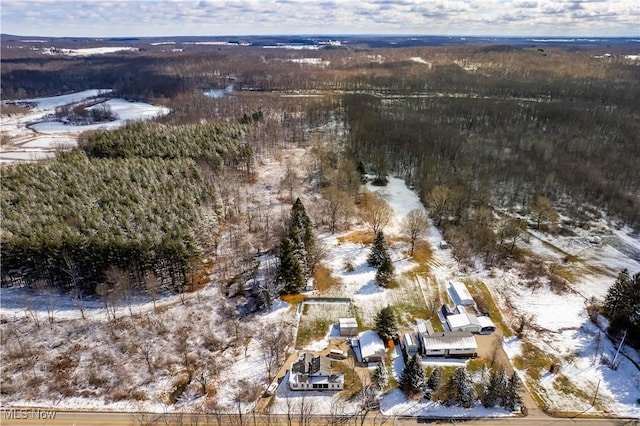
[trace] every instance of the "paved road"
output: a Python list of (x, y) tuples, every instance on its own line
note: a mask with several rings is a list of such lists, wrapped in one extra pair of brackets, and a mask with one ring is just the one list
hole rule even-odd
[[(30, 425), (34, 426), (53, 425), (78, 426), (110, 425), (114, 426), (123, 425), (143, 426), (150, 425), (225, 425), (265, 426), (292, 425), (300, 424), (295, 417), (290, 424), (285, 415), (267, 417), (246, 415), (241, 419), (236, 415), (226, 415), (217, 417), (213, 415), (189, 414), (168, 415), (135, 413), (89, 412), (56, 411), (49, 409), (2, 409), (0, 424), (5, 425)], [(363, 424), (368, 426), (401, 425), (417, 425), (421, 424), (442, 425), (462, 424), (467, 425), (534, 426), (568, 425), (575, 424), (582, 426), (640, 426), (640, 420), (626, 419), (556, 418), (544, 416), (533, 416), (509, 418), (472, 420), (456, 420), (421, 418), (389, 418), (369, 413)], [(324, 426), (332, 424), (330, 417), (314, 416), (303, 423), (307, 426)], [(359, 419), (355, 420), (352, 418), (343, 424), (360, 425)]]

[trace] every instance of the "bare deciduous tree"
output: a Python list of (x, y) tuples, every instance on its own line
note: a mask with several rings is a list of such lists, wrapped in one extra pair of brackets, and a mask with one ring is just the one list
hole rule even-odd
[(393, 215), (393, 210), (389, 205), (379, 194), (375, 194), (369, 191), (365, 190), (362, 195), (360, 203), (360, 210), (363, 220), (367, 222), (371, 228), (372, 231), (376, 234), (387, 226)]
[(291, 338), (290, 332), (287, 328), (280, 326), (266, 326), (259, 335), (259, 342), (268, 376), (268, 381), (271, 382), (281, 365), (283, 364), (285, 356), (285, 349)]
[(335, 233), (341, 219), (345, 221), (349, 218), (353, 205), (354, 200), (350, 193), (341, 190), (334, 186), (330, 186), (322, 193), (325, 201), (324, 208), (326, 217), (329, 223), (329, 229), (330, 233)]
[(416, 242), (421, 236), (425, 234), (429, 225), (426, 213), (420, 209), (412, 209), (403, 220), (403, 233), (410, 238), (411, 248), (410, 255), (413, 256)]

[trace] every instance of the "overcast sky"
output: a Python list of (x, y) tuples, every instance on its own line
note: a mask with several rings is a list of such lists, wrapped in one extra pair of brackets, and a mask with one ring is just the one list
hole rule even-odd
[(135, 36), (309, 34), (409, 34), (432, 35), (595, 36), (617, 36), (640, 37), (640, 0), (396, 0), (179, 0), (0, 0), (2, 33), (30, 36), (61, 36), (112, 37)]

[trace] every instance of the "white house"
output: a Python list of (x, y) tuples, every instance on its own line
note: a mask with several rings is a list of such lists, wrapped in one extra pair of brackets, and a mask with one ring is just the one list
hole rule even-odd
[(339, 318), (339, 330), (340, 336), (356, 336), (358, 333), (358, 326), (355, 318)]
[(474, 301), (471, 295), (465, 285), (462, 283), (453, 282), (455, 283), (450, 283), (449, 291), (450, 295), (453, 300), (455, 305), (470, 306), (474, 306)]
[(474, 335), (467, 332), (452, 332), (448, 333), (435, 333), (431, 335), (421, 334), (420, 337), (422, 341), (423, 355), (428, 356), (441, 356), (464, 357), (470, 357), (475, 356), (477, 349), (477, 343)]
[(384, 359), (386, 355), (386, 350), (382, 340), (375, 331), (369, 330), (359, 334), (359, 344), (363, 362), (370, 363), (375, 363)]
[(344, 374), (340, 373), (332, 373), (331, 368), (331, 361), (329, 358), (322, 356), (315, 357), (308, 353), (302, 353), (297, 361), (292, 364), (289, 371), (289, 386), (291, 390), (340, 390), (344, 389)]

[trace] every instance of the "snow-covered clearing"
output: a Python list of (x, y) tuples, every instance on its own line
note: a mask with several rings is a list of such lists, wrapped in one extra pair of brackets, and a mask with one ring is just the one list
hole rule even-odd
[[(0, 147), (0, 162), (34, 161), (55, 156), (55, 150), (60, 147), (76, 146), (78, 135), (85, 131), (101, 129), (113, 129), (123, 126), (127, 121), (147, 120), (170, 113), (168, 108), (148, 104), (141, 102), (131, 102), (124, 99), (116, 98), (105, 100), (102, 96), (110, 94), (111, 89), (93, 89), (64, 95), (51, 97), (27, 99), (18, 102), (24, 105), (35, 105), (26, 113), (21, 115), (1, 116), (0, 121), (2, 134), (9, 138), (9, 143)], [(89, 109), (98, 106), (108, 106), (116, 117), (113, 121), (88, 125), (71, 125), (65, 124), (52, 118), (56, 108), (61, 106), (77, 104), (95, 98), (96, 104), (88, 107)]]
[(51, 48), (43, 48), (42, 51), (43, 54), (55, 55), (60, 54), (71, 56), (87, 56), (100, 55), (119, 52), (130, 51), (132, 52), (140, 50), (137, 48), (126, 46), (121, 46), (119, 47), (100, 47), (90, 48), (72, 49), (49, 47)]
[(430, 70), (432, 67), (432, 63), (423, 59), (422, 57), (410, 57), (409, 60), (417, 63), (427, 65)]

